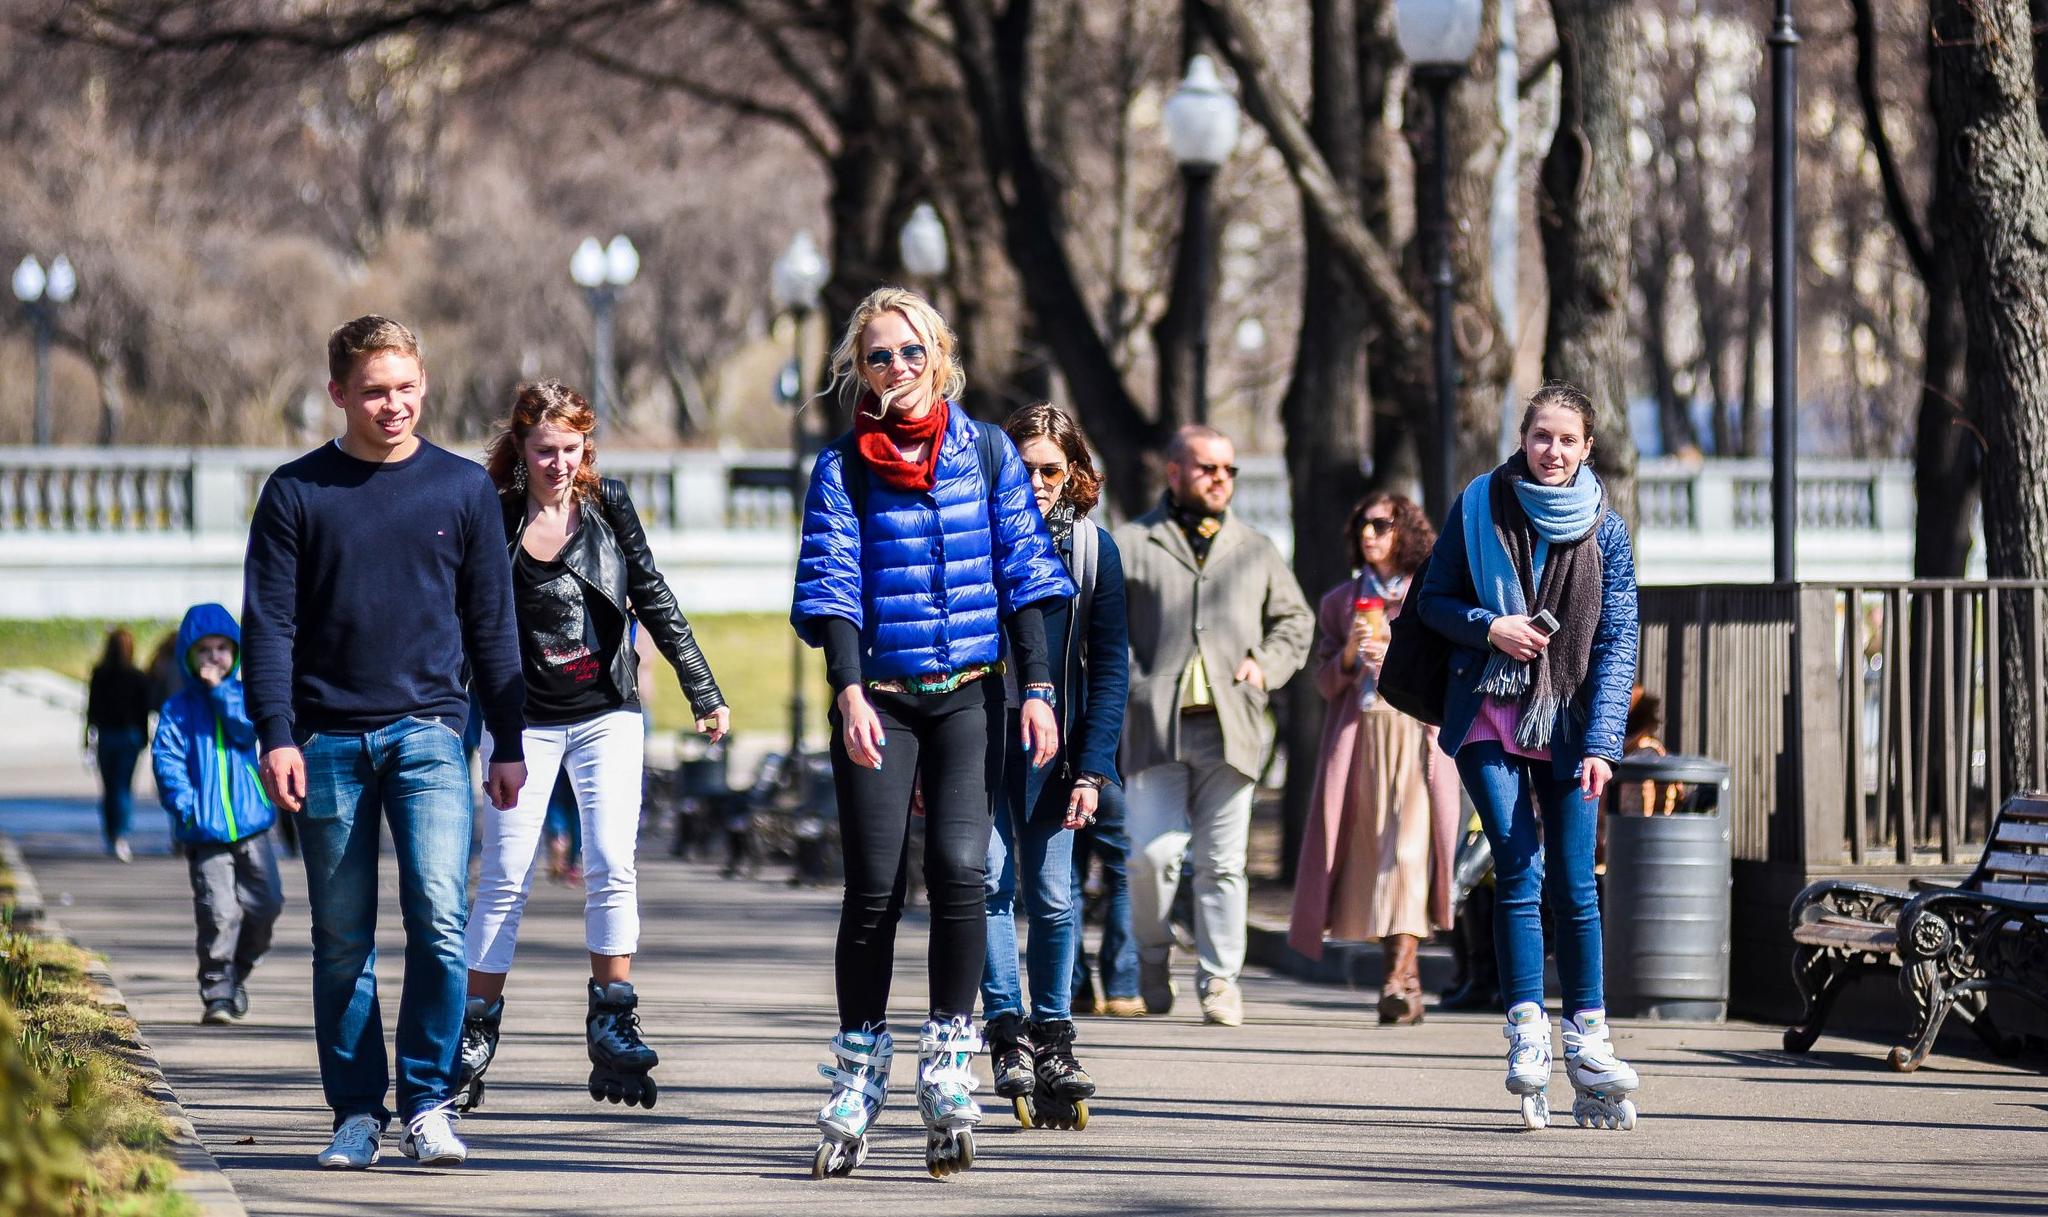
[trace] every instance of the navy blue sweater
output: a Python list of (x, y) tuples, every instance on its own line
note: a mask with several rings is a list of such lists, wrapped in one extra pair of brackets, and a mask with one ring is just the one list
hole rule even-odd
[(493, 761), (520, 761), (524, 695), (505, 532), (495, 489), (481, 466), (423, 441), (414, 456), (384, 465), (360, 461), (332, 442), (278, 469), (267, 482), (252, 521), (246, 560), (242, 660), (248, 707), (264, 750), (293, 745), (295, 732), (365, 733), (409, 716), (439, 718), (459, 731), (469, 707), (463, 684), (466, 655), (494, 743)]

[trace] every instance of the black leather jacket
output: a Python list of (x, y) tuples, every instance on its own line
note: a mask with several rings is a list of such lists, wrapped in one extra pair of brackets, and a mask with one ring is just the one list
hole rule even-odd
[[(695, 716), (702, 718), (726, 703), (688, 622), (656, 566), (639, 519), (623, 482), (602, 478), (597, 502), (584, 502), (579, 526), (559, 556), (585, 586), (608, 599), (624, 621), (629, 613), (650, 633), (659, 651), (674, 668)], [(622, 636), (610, 646), (610, 671), (616, 688), (628, 701), (637, 700), (637, 655)], [(501, 495), (509, 552), (520, 544), (526, 524), (525, 496), (521, 494)]]

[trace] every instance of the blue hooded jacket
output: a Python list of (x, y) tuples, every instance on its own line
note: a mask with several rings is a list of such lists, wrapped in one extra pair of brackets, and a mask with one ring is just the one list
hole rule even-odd
[[(154, 773), (161, 803), (172, 818), (176, 839), (187, 844), (236, 842), (269, 829), (275, 821), (276, 811), (262, 789), (259, 777), (256, 730), (246, 711), (240, 661), (241, 639), (237, 621), (221, 604), (201, 604), (186, 612), (175, 645), (184, 687), (162, 707), (152, 751)], [(236, 663), (226, 678), (210, 690), (192, 670), (191, 650), (201, 638), (211, 635), (225, 636), (237, 646)]]
[(873, 680), (953, 672), (973, 664), (994, 662), (1002, 656), (1001, 621), (1023, 607), (1076, 592), (1053, 546), (1014, 444), (998, 433), (996, 486), (985, 486), (977, 446), (977, 423), (956, 406), (950, 409), (932, 491), (900, 491), (870, 476), (863, 519), (856, 519), (841, 448), (828, 446), (815, 461), (805, 503), (802, 540), (791, 621), (810, 646), (823, 645), (822, 618), (837, 616), (852, 622), (860, 630), (864, 678)]

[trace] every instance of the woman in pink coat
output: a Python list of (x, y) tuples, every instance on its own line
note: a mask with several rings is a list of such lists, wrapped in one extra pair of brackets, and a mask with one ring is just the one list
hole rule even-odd
[(1436, 536), (1421, 508), (1405, 497), (1377, 492), (1355, 506), (1345, 527), (1350, 556), (1361, 572), (1326, 592), (1321, 601), (1314, 670), (1318, 688), (1328, 702), (1318, 772), (1300, 860), (1289, 942), (1309, 958), (1320, 958), (1325, 937), (1382, 942), (1387, 972), (1378, 1008), (1381, 1023), (1419, 1023), (1423, 1010), (1417, 958), (1419, 940), (1451, 924), (1451, 875), (1460, 806), (1457, 774), (1435, 746), (1436, 731), (1378, 701), (1371, 691), (1389, 640), (1384, 623), (1370, 630), (1364, 605), (1380, 601), (1387, 621), (1400, 612), (1415, 571), (1430, 552)]

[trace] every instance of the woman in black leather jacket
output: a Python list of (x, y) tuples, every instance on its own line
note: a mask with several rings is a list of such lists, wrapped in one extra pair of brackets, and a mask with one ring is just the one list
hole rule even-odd
[(644, 740), (633, 630), (644, 628), (676, 671), (702, 731), (716, 741), (729, 729), (730, 712), (685, 618), (656, 566), (624, 484), (598, 477), (590, 434), (597, 420), (583, 397), (556, 381), (543, 381), (521, 389), (505, 429), (488, 454), (487, 465), (503, 503), (526, 689), (524, 746), (529, 779), (511, 811), (484, 810), (481, 878), (466, 934), (469, 975), (459, 1088), (464, 1110), (480, 1101), (503, 1010), (502, 996), (537, 855), (550, 792), (564, 771), (576, 793), (584, 838), (585, 929), (592, 970), (587, 1021), (591, 1097), (653, 1107), (655, 1053), (640, 1039), (629, 968), (639, 932), (634, 853), (640, 819)]

